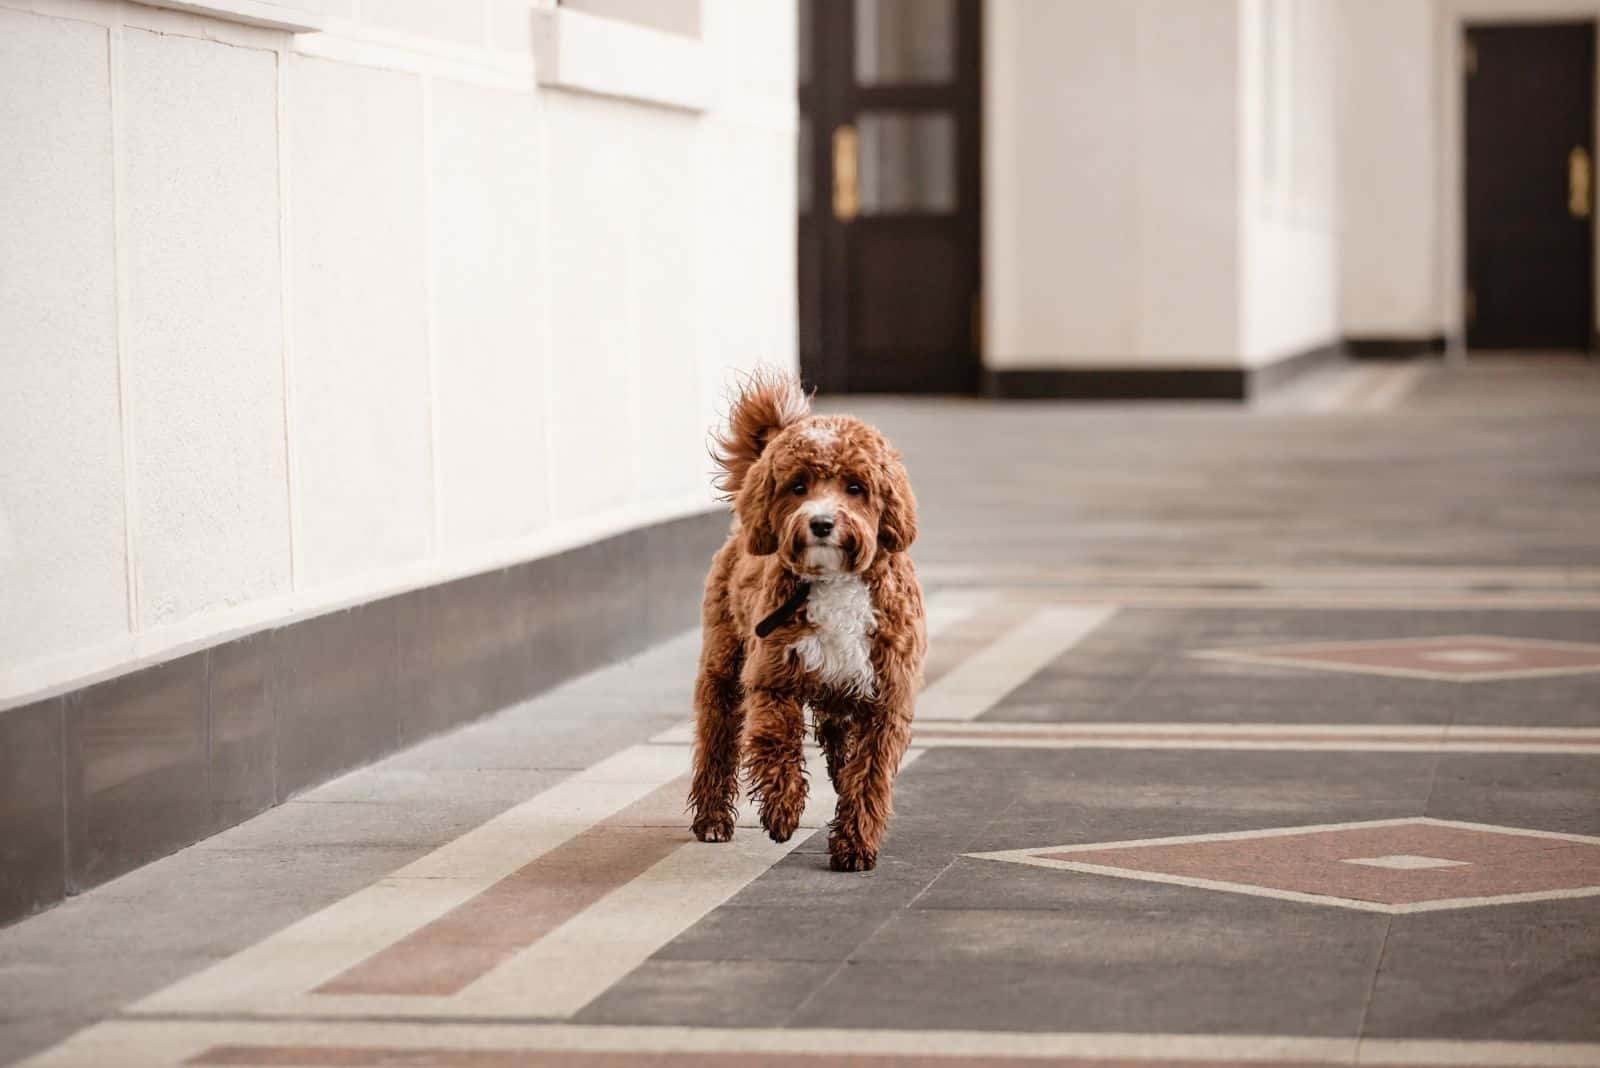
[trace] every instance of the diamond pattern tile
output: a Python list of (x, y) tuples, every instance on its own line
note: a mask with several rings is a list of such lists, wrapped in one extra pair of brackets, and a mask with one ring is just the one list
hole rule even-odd
[(969, 856), (1073, 872), (1120, 877), (1379, 912), (1403, 913), (1600, 895), (1600, 838), (1422, 818), (1406, 819), (1096, 844), (1041, 847)]
[(1566, 642), (1491, 636), (1464, 635), (1428, 638), (1318, 643), (1210, 650), (1190, 654), (1202, 658), (1269, 665), (1463, 682), (1511, 679), (1600, 672), (1600, 644)]

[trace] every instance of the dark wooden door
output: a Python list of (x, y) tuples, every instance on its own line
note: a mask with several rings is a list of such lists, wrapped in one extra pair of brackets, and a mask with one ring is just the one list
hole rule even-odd
[(972, 392), (978, 383), (977, 325), (980, 287), (980, 0), (800, 0), (799, 98), (801, 114), (798, 245), (801, 366), (806, 383), (826, 391)]
[(1466, 184), (1469, 347), (1490, 349), (1588, 349), (1594, 332), (1593, 163), (1595, 112), (1595, 25), (1587, 23), (1471, 27), (1468, 31), (1466, 89)]

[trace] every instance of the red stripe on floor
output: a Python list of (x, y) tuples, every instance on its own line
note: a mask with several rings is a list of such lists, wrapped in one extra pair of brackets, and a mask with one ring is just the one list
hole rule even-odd
[(457, 993), (610, 892), (630, 882), (688, 841), (687, 820), (680, 826), (631, 826), (641, 819), (683, 809), (689, 784), (686, 776), (673, 781), (534, 860), (456, 908), (316, 988), (313, 993), (331, 995), (449, 996)]
[[(507, 1068), (552, 1065), (575, 1065), (584, 1068), (625, 1068), (643, 1063), (671, 1066), (730, 1065), (753, 1068), (790, 1068), (794, 1066), (849, 1066), (857, 1068), (913, 1068), (930, 1064), (958, 1068), (1008, 1062), (1032, 1065), (1062, 1065), (1077, 1068), (1155, 1068), (1159, 1066), (1190, 1068), (1234, 1068), (1241, 1062), (1015, 1056), (1002, 1055), (858, 1054), (807, 1052), (609, 1051), (364, 1047), (305, 1047), (232, 1045), (209, 1048), (184, 1063), (197, 1066), (256, 1066), (260, 1068)], [(1334, 1068), (1326, 1062), (1250, 1061), (1251, 1068)]]

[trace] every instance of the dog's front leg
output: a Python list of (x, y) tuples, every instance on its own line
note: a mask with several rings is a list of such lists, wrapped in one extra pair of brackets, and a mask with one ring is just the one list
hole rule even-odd
[(742, 690), (740, 678), (744, 657), (743, 648), (727, 628), (707, 625), (695, 695), (696, 713), (692, 784), (690, 794), (694, 832), (699, 841), (724, 843), (732, 838), (735, 824), (742, 725)]
[(914, 691), (910, 685), (889, 684), (877, 698), (867, 703), (857, 714), (857, 726), (854, 744), (837, 780), (838, 804), (829, 837), (830, 868), (837, 871), (868, 871), (875, 868), (880, 846), (892, 812), (893, 781), (911, 737)]
[(802, 701), (794, 691), (755, 687), (747, 690), (745, 701), (745, 757), (752, 798), (757, 801), (762, 825), (775, 842), (786, 842), (798, 826), (805, 805), (807, 786), (804, 774), (803, 740), (805, 727)]

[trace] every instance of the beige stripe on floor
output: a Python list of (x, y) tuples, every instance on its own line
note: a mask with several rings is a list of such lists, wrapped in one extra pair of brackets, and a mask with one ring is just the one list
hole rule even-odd
[[(492, 1050), (464, 1048), (302, 1047), (240, 1046), (232, 1045), (209, 1048), (186, 1063), (198, 1066), (255, 1066), (259, 1068), (388, 1068), (401, 1064), (412, 1068), (539, 1068), (570, 1065), (574, 1068), (634, 1068), (641, 1063), (639, 1053), (589, 1051)], [(649, 1064), (673, 1068), (692, 1068), (702, 1065), (736, 1068), (981, 1068), (998, 1063), (995, 1055), (940, 1056), (933, 1062), (924, 1054), (865, 1054), (780, 1052), (762, 1053), (702, 1051), (648, 1054)], [(1166, 1059), (1079, 1057), (1028, 1058), (1027, 1065), (1059, 1065), (1065, 1068), (1160, 1068), (1174, 1063)], [(1336, 1061), (1258, 1061), (1255, 1068), (1336, 1068)], [(1190, 1068), (1234, 1068), (1238, 1061), (1184, 1061)]]
[(924, 691), (917, 700), (917, 721), (959, 721), (976, 719), (1045, 666), (1061, 656), (1116, 613), (1114, 605), (1044, 607), (1029, 614), (987, 646), (971, 655)]
[(927, 597), (924, 604), (925, 624), (928, 635), (933, 636), (957, 626), (972, 616), (986, 610), (996, 603), (998, 599), (992, 592), (979, 589), (956, 589), (943, 591)]
[[(452, 1022), (109, 1020), (27, 1063), (30, 1068), (173, 1068), (222, 1049), (295, 1050), (305, 1056), (350, 1056), (349, 1061), (304, 1059), (301, 1064), (365, 1064), (359, 1058), (377, 1050), (395, 1054), (387, 1063), (452, 1067), (448, 1059), (428, 1060), (434, 1050), (535, 1054), (613, 1053), (630, 1056), (632, 1062), (664, 1055), (735, 1055), (755, 1064), (758, 1057), (798, 1053), (816, 1064), (840, 1063), (842, 1058), (910, 1057), (942, 1064), (944, 1058), (1015, 1059), (1020, 1063), (1160, 1063), (1189, 1065), (1224, 1064), (1508, 1066), (1591, 1066), (1600, 1063), (1600, 1044), (1586, 1043), (1329, 1038), (1288, 1035), (1232, 1035), (909, 1030), (640, 1027)], [(268, 1057), (257, 1064), (283, 1064)]]
[(930, 630), (931, 637), (924, 669), (925, 689), (936, 684), (970, 658), (979, 653), (999, 636), (1011, 631), (1029, 615), (1034, 607), (1022, 602), (996, 599), (968, 616), (937, 631)]
[(1580, 755), (1600, 754), (1600, 729), (1497, 726), (1464, 727), (1451, 725), (1174, 723), (1013, 723), (994, 721), (918, 724), (914, 736), (915, 745), (926, 748), (1166, 749), (1328, 751), (1554, 753)]

